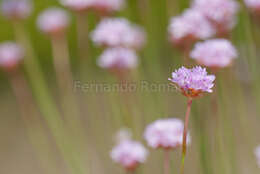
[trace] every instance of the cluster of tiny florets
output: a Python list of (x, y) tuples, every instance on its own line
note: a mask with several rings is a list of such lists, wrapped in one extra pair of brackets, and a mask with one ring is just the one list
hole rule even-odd
[(198, 66), (191, 69), (188, 69), (184, 67), (182, 67), (174, 72), (172, 74), (172, 78), (169, 78), (170, 81), (178, 86), (178, 87), (182, 92), (185, 96), (190, 97), (196, 97), (203, 92), (207, 92), (211, 93), (214, 85), (215, 76), (213, 75), (208, 75), (206, 68), (203, 68), (199, 66)]
[(213, 68), (223, 68), (228, 66), (232, 64), (233, 59), (237, 58), (237, 52), (235, 48), (230, 41), (229, 41), (225, 39), (211, 39), (213, 40), (209, 40), (195, 44), (195, 48), (191, 51), (190, 57), (198, 62), (199, 64)]

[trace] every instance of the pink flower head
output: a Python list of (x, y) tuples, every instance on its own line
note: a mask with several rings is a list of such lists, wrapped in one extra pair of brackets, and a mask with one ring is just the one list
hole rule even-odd
[(92, 31), (91, 37), (94, 43), (100, 46), (115, 47), (126, 47), (135, 49), (139, 49), (144, 45), (145, 39), (145, 34), (143, 30), (139, 27), (130, 23), (129, 21), (123, 18), (105, 18), (105, 19), (101, 21), (101, 22), (93, 32)]
[(213, 75), (208, 75), (206, 68), (203, 68), (199, 66), (197, 66), (191, 69), (188, 69), (184, 67), (182, 67), (174, 72), (172, 74), (172, 78), (169, 78), (170, 81), (177, 85), (183, 94), (184, 95), (191, 98), (198, 97), (201, 93), (206, 92), (211, 93), (214, 85), (215, 76)]
[(37, 24), (40, 30), (48, 34), (54, 35), (62, 33), (64, 33), (64, 30), (68, 27), (69, 23), (69, 17), (67, 13), (67, 12), (62, 9), (58, 8), (50, 8), (46, 10), (38, 17), (38, 19)]
[(138, 58), (136, 54), (133, 50), (125, 48), (110, 48), (106, 50), (105, 50), (103, 54), (100, 57), (98, 61), (98, 65), (103, 68), (112, 69), (130, 69), (135, 68), (138, 64)]
[(260, 146), (259, 146), (255, 149), (255, 153), (257, 161), (258, 166), (260, 167)]
[(24, 53), (21, 47), (15, 43), (13, 42), (6, 42), (1, 44), (0, 45), (0, 66), (4, 68), (5, 69), (10, 70), (16, 67), (21, 61), (24, 57)]
[(2, 5), (2, 12), (4, 16), (10, 19), (24, 19), (28, 17), (31, 13), (32, 9), (32, 2), (29, 0), (3, 0)]
[(234, 0), (194, 0), (193, 4), (193, 8), (199, 10), (202, 14), (206, 16), (209, 21), (214, 25), (215, 25), (219, 33), (220, 32), (228, 31), (232, 29), (236, 23), (236, 15), (239, 9), (239, 4)]
[(116, 11), (118, 11), (123, 8), (125, 4), (125, 0), (90, 0), (91, 2), (91, 8), (97, 11), (102, 13), (102, 14), (106, 13), (110, 13)]
[(244, 0), (247, 7), (251, 9), (253, 12), (260, 13), (260, 1), (258, 0)]
[[(184, 126), (182, 121), (178, 119), (171, 118), (171, 119), (158, 120), (149, 125), (146, 129), (144, 135), (144, 137), (150, 147), (154, 148), (175, 149), (181, 146), (182, 146), (183, 138), (183, 134)], [(190, 139), (188, 135), (188, 144), (190, 141)]]
[(200, 11), (192, 9), (187, 9), (181, 16), (173, 17), (171, 20), (168, 30), (170, 34), (170, 40), (174, 43), (181, 44), (186, 41), (190, 42), (194, 40), (206, 39), (214, 35), (215, 34), (215, 30), (214, 29), (208, 21), (200, 12)]
[(112, 149), (111, 154), (110, 154), (112, 159), (117, 163), (121, 164), (126, 170), (135, 170), (138, 166), (140, 163), (144, 163), (148, 154), (148, 152), (142, 144), (138, 142), (130, 140), (122, 140), (121, 142)]
[(228, 66), (232, 64), (233, 59), (237, 58), (237, 52), (235, 48), (230, 41), (229, 41), (225, 39), (211, 39), (213, 40), (209, 40), (199, 43), (197, 43), (194, 48), (190, 55), (192, 59), (195, 59), (199, 64), (213, 68), (223, 68)]
[(93, 0), (60, 0), (61, 4), (66, 7), (67, 7), (72, 10), (74, 11), (81, 12), (86, 10), (90, 8), (92, 1)]

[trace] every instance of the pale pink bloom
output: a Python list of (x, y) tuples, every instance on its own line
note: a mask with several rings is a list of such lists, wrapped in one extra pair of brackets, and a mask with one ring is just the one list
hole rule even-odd
[(72, 10), (77, 11), (84, 11), (90, 8), (92, 1), (93, 0), (60, 0), (60, 3), (64, 6)]
[(69, 24), (70, 20), (69, 21), (69, 16), (66, 11), (63, 10), (63, 9), (52, 7), (53, 8), (49, 8), (40, 14), (37, 21), (38, 28), (42, 31), (48, 34), (57, 34), (62, 33), (65, 31)]
[(249, 8), (254, 12), (259, 12), (260, 10), (260, 1), (258, 0), (244, 0), (245, 3), (248, 8)]
[(32, 10), (32, 2), (29, 0), (3, 0), (2, 4), (2, 8), (1, 9), (4, 16), (10, 19), (24, 19), (28, 17), (31, 14)]
[(175, 17), (172, 18), (168, 29), (170, 36), (170, 40), (175, 43), (180, 43), (185, 41), (186, 40), (190, 41), (197, 40), (206, 39), (213, 36), (215, 34), (215, 30), (205, 17), (200, 13), (200, 11), (192, 9), (187, 9), (182, 15)]
[(113, 47), (126, 47), (135, 49), (139, 49), (144, 45), (145, 41), (145, 34), (142, 28), (132, 24), (127, 20), (123, 18), (104, 18), (96, 28), (91, 34), (91, 37), (94, 43), (100, 46)]
[(125, 0), (90, 0), (91, 2), (91, 8), (100, 12), (107, 13), (108, 11), (108, 13), (121, 10), (124, 6), (125, 4)]
[(125, 48), (107, 48), (109, 49), (105, 50), (98, 60), (98, 65), (103, 68), (114, 69), (112, 68), (121, 69), (128, 69), (135, 68), (138, 64), (138, 58), (136, 54), (133, 50)]
[(260, 146), (259, 146), (255, 149), (255, 153), (257, 161), (258, 166), (260, 167)]
[(135, 170), (137, 166), (141, 163), (144, 163), (147, 157), (148, 153), (148, 152), (144, 146), (140, 143), (135, 141), (129, 140), (123, 140), (113, 148), (110, 155), (113, 160), (117, 163), (121, 164), (126, 170)]
[[(157, 120), (148, 126), (145, 131), (144, 136), (149, 146), (153, 148), (173, 149), (175, 149), (181, 146), (182, 146), (183, 138), (184, 125), (182, 121), (179, 119), (170, 118), (170, 119)], [(190, 142), (190, 138), (188, 135), (188, 143)]]
[(199, 64), (213, 68), (223, 68), (228, 66), (231, 65), (234, 59), (237, 58), (237, 52), (234, 46), (233, 46), (231, 42), (225, 39), (211, 39), (213, 40), (209, 40), (202, 42), (196, 44), (190, 55), (191, 58), (196, 60)]
[(24, 52), (22, 48), (20, 46), (13, 42), (7, 42), (0, 44), (0, 66), (6, 69), (10, 69), (16, 67), (21, 61), (24, 57)]
[(219, 32), (228, 31), (232, 29), (236, 23), (236, 16), (239, 9), (239, 4), (234, 0), (194, 0), (192, 7), (198, 10), (204, 15), (205, 15), (210, 22), (217, 27), (217, 28)]

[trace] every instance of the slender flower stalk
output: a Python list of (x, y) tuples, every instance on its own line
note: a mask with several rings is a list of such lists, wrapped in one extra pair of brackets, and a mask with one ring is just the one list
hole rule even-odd
[(170, 174), (170, 159), (169, 156), (170, 158), (169, 153), (171, 151), (168, 150), (164, 150), (164, 174)]

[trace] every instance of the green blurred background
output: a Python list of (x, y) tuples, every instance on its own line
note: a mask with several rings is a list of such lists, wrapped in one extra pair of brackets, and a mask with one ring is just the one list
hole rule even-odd
[[(139, 54), (141, 63), (137, 70), (130, 75), (133, 82), (139, 85), (144, 81), (150, 84), (149, 90), (138, 90), (129, 94), (130, 98), (128, 103), (124, 103), (117, 92), (75, 90), (78, 100), (77, 104), (80, 109), (80, 127), (67, 128), (66, 141), (77, 145), (65, 150), (70, 159), (66, 161), (55, 144), (55, 140), (42, 115), (38, 113), (34, 119), (28, 114), (31, 125), (31, 131), (35, 131), (34, 143), (28, 138), (27, 129), (20, 115), (19, 110), (8, 79), (4, 72), (0, 71), (0, 174), (21, 174), (70, 173), (68, 169), (68, 162), (79, 173), (97, 174), (120, 173), (125, 172), (110, 159), (109, 153), (115, 142), (115, 134), (122, 127), (131, 127), (135, 139), (143, 142), (143, 131), (146, 125), (159, 118), (176, 117), (184, 119), (186, 103), (186, 98), (175, 91), (162, 91), (153, 88), (159, 84), (168, 84), (167, 80), (173, 70), (182, 66), (182, 54), (179, 50), (172, 47), (168, 41), (167, 28), (170, 17), (179, 14), (191, 3), (187, 0), (128, 0), (127, 8), (114, 15), (124, 17), (144, 27), (147, 33), (147, 43), (145, 47)], [(260, 19), (253, 19), (241, 1), (241, 8), (238, 18), (238, 23), (232, 33), (231, 40), (238, 50), (239, 58), (235, 60), (233, 67), (222, 70), (218, 73), (216, 82), (217, 90), (218, 114), (211, 108), (212, 95), (207, 95), (194, 101), (192, 108), (190, 130), (192, 138), (192, 142), (187, 156), (186, 173), (201, 174), (255, 174), (259, 173), (254, 154), (255, 147), (260, 143), (259, 128), (260, 100), (260, 71), (258, 67), (259, 63), (260, 33)], [(84, 84), (113, 84), (118, 81), (108, 72), (97, 67), (96, 61), (102, 50), (96, 47), (89, 41), (90, 47), (88, 54), (88, 59), (82, 62), (77, 55), (77, 31), (74, 13), (70, 12), (72, 21), (68, 34), (69, 48), (74, 80)], [(59, 3), (53, 0), (34, 0), (35, 9), (32, 15), (24, 24), (44, 73), (47, 83), (55, 102), (59, 106), (58, 92), (52, 60), (52, 53), (49, 38), (38, 31), (35, 22), (38, 14), (44, 9), (51, 6), (59, 6)], [(139, 168), (136, 173), (162, 173), (163, 159), (163, 151), (150, 149), (150, 154), (146, 163)], [(1, 17), (0, 41), (15, 40), (14, 32), (11, 23)], [(171, 153), (171, 173), (178, 173), (180, 164), (180, 150)], [(93, 30), (98, 21), (98, 17), (94, 14), (90, 13), (86, 19), (90, 31)], [(79, 119), (72, 116), (72, 120)]]

